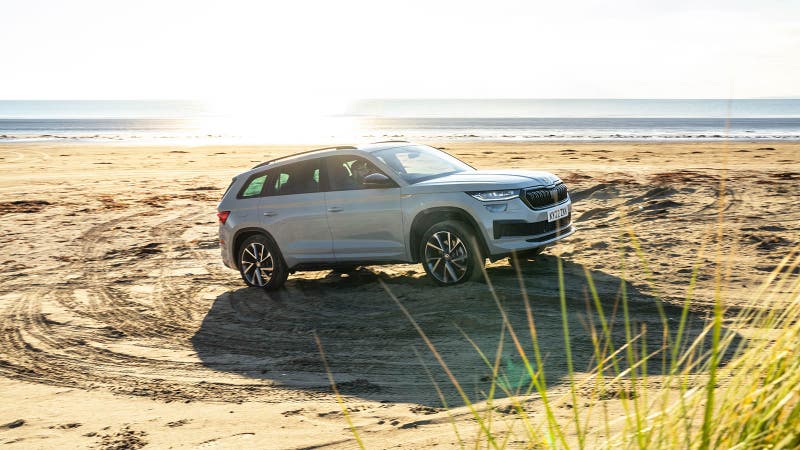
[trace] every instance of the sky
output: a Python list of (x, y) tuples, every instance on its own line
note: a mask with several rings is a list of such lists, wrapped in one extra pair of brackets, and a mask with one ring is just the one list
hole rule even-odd
[(323, 104), (362, 98), (731, 98), (800, 97), (800, 2), (792, 0), (660, 1), (467, 1), (301, 1), (0, 0), (0, 99), (195, 99), (222, 102), (259, 101), (300, 108), (307, 103)]

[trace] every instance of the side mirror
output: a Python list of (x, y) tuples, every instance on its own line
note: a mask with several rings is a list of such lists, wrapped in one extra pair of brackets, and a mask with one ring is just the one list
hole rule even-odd
[(390, 187), (394, 186), (394, 182), (390, 178), (385, 175), (381, 173), (373, 173), (364, 177), (363, 182), (363, 186), (366, 187), (371, 188)]

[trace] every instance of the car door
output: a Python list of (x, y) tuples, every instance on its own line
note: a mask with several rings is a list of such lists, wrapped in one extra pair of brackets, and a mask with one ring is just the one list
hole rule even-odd
[(365, 158), (357, 155), (337, 155), (324, 158), (328, 190), (325, 194), (328, 221), (333, 239), (333, 249), (337, 262), (360, 261), (399, 261), (405, 259), (405, 240), (403, 232), (403, 219), (400, 198), (400, 188), (392, 181), (390, 186), (366, 186), (363, 181), (367, 174), (384, 173)]
[(289, 267), (306, 262), (328, 262), (334, 259), (331, 234), (328, 224), (324, 193), (320, 188), (321, 160), (319, 158), (280, 166), (268, 171), (260, 208), (263, 227), (272, 234)]

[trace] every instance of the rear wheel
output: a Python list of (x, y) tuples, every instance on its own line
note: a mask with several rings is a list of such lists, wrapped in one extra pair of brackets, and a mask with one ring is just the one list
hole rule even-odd
[(452, 285), (462, 283), (469, 280), (481, 279), (484, 260), (474, 234), (469, 227), (459, 221), (444, 221), (433, 225), (424, 233), (421, 241), (419, 253), (426, 273), (437, 283), (441, 285)]
[(264, 288), (266, 290), (274, 290), (280, 288), (288, 278), (288, 271), (279, 249), (272, 240), (263, 235), (254, 235), (246, 239), (239, 248), (238, 255), (238, 262), (242, 278), (248, 286)]

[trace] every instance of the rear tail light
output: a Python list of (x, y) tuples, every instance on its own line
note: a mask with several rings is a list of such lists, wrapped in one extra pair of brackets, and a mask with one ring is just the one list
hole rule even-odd
[(221, 211), (223, 212), (218, 212), (217, 215), (218, 218), (220, 223), (223, 224), (225, 223), (230, 213), (230, 211)]

